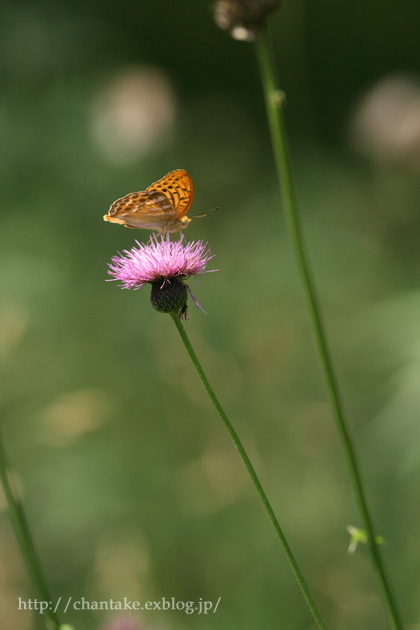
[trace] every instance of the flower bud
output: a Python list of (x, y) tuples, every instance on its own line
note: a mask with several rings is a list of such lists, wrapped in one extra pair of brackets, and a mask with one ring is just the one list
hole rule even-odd
[(176, 278), (171, 278), (171, 280), (166, 282), (158, 281), (152, 282), (151, 301), (152, 306), (158, 311), (165, 313), (178, 312), (182, 311), (182, 313), (186, 312), (187, 298), (188, 297), (187, 288), (182, 282)]
[(285, 0), (217, 0), (213, 7), (213, 13), (215, 22), (221, 29), (229, 31), (230, 35), (237, 40), (248, 41), (252, 41), (256, 39), (263, 24), (268, 15), (282, 5)]

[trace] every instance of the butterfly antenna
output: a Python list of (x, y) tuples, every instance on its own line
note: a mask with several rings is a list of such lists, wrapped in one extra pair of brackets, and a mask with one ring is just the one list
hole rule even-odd
[(191, 218), (200, 218), (209, 216), (210, 213), (216, 210), (219, 210), (219, 207), (217, 207), (207, 212), (209, 213), (201, 214), (191, 215)]

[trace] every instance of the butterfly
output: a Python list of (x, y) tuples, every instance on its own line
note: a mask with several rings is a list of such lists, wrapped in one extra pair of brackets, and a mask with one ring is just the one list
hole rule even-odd
[(112, 204), (108, 212), (104, 217), (105, 221), (122, 224), (126, 227), (156, 230), (160, 233), (176, 232), (187, 227), (191, 220), (186, 215), (192, 203), (194, 194), (194, 187), (192, 179), (184, 169), (178, 169), (169, 173), (164, 177), (151, 185), (144, 191), (131, 193), (119, 199)]

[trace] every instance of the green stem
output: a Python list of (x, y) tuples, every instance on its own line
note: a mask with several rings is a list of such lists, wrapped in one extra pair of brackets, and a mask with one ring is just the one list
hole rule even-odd
[(264, 93), (270, 132), (285, 216), (295, 259), (302, 283), (314, 339), (326, 389), (349, 469), (361, 517), (368, 536), (368, 541), (373, 565), (381, 591), (384, 605), (392, 630), (402, 630), (402, 624), (382, 560), (380, 550), (377, 543), (372, 519), (368, 507), (355, 449), (344, 414), (343, 407), (327, 341), (317, 293), (304, 243), (298, 212), (288, 147), (283, 109), (285, 102), (285, 95), (277, 87), (274, 62), (268, 30), (266, 29), (255, 43)]
[(321, 630), (326, 630), (326, 627), (314, 602), (301, 572), (294, 557), (268, 499), (264, 491), (253, 466), (240, 439), (231, 423), (225, 413), (207, 379), (177, 313), (170, 313), (179, 333), (186, 350), (194, 366), (203, 385), (235, 445), (253, 483), (268, 514), (270, 520), (280, 541), (295, 577), (300, 587), (304, 597), (317, 624)]
[[(38, 596), (42, 602), (47, 602), (52, 605), (53, 601), (41, 568), (41, 564), (34, 546), (22, 505), (19, 499), (16, 497), (9, 480), (7, 461), (0, 434), (0, 477), (8, 505), (10, 520), (31, 580), (37, 592)], [(52, 630), (57, 630), (61, 627), (57, 616), (54, 611), (47, 607), (44, 613), (46, 616), (46, 626)]]

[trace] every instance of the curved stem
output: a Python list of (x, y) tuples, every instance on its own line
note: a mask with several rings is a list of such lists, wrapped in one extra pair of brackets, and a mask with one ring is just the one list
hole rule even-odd
[[(0, 434), (0, 477), (8, 505), (10, 520), (31, 580), (37, 592), (40, 601), (45, 602), (52, 606), (53, 601), (46, 582), (41, 566), (30, 532), (24, 511), (21, 503), (13, 490), (9, 478), (7, 461)], [(58, 630), (60, 627), (60, 623), (56, 614), (49, 606), (44, 611), (47, 627), (53, 630)]]
[(318, 626), (322, 630), (326, 630), (326, 627), (314, 602), (301, 572), (294, 557), (268, 499), (253, 466), (239, 437), (220, 404), (206, 377), (177, 313), (170, 313), (171, 316), (177, 328), (183, 343), (203, 385), (235, 445), (253, 483), (265, 508), (288, 560), (292, 570), (313, 616)]
[(347, 424), (329, 349), (317, 293), (304, 242), (298, 211), (288, 147), (283, 109), (285, 102), (285, 95), (276, 86), (275, 69), (268, 30), (265, 28), (260, 38), (255, 43), (264, 93), (270, 132), (285, 216), (296, 264), (299, 272), (318, 356), (322, 371), (325, 385), (348, 466), (362, 521), (367, 533), (372, 562), (381, 591), (384, 605), (392, 630), (402, 630), (402, 624), (382, 560), (365, 494), (355, 448)]

